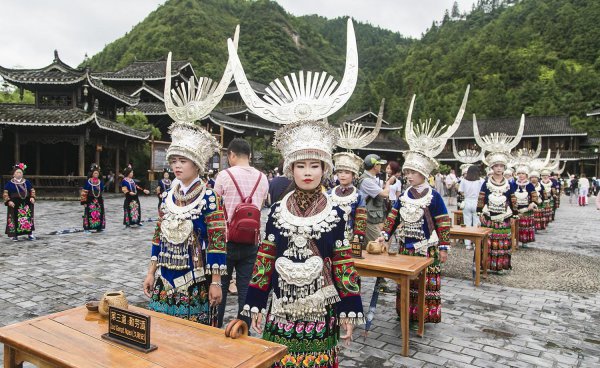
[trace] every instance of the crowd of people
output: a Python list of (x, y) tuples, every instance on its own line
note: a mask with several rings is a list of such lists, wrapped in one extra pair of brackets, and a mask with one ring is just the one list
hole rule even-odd
[[(249, 109), (267, 120), (284, 126), (275, 133), (274, 143), (283, 157), (276, 174), (266, 175), (250, 165), (250, 145), (244, 139), (234, 138), (227, 147), (228, 168), (217, 173), (204, 170), (210, 158), (221, 148), (209, 131), (194, 123), (209, 114), (227, 88), (214, 88), (199, 100), (189, 90), (194, 84), (180, 84), (177, 103), (168, 91), (164, 92), (166, 112), (175, 121), (169, 129), (172, 141), (165, 154), (171, 171), (166, 171), (155, 188), (159, 217), (152, 236), (146, 275), (141, 287), (151, 310), (211, 326), (222, 327), (229, 318), (225, 316), (226, 301), (235, 274), (238, 307), (234, 318), (242, 320), (264, 339), (288, 346), (286, 355), (274, 363), (274, 367), (338, 367), (338, 342), (350, 344), (355, 326), (371, 320), (363, 310), (361, 280), (353, 260), (351, 243), (359, 243), (364, 249), (370, 242), (396, 244), (398, 254), (434, 259), (426, 269), (424, 314), (426, 323), (439, 323), (442, 319), (442, 265), (449, 258), (451, 222), (447, 205), (463, 209), (465, 225), (490, 227), (488, 268), (498, 273), (511, 269), (511, 218), (520, 223), (519, 238), (523, 244), (533, 241), (536, 233), (551, 222), (560, 203), (561, 185), (551, 174), (547, 161), (537, 167), (522, 163), (509, 173), (510, 152), (521, 138), (482, 139), (475, 132), (487, 169), (481, 173), (477, 164), (466, 165), (460, 178), (453, 171), (442, 177), (437, 157), (462, 120), (469, 92), (468, 86), (454, 123), (442, 128), (425, 124), (416, 128), (412, 122), (413, 98), (405, 126), (405, 137), (410, 150), (403, 152), (403, 165), (371, 153), (361, 158), (352, 152), (367, 146), (378, 134), (364, 134), (361, 125), (344, 131), (328, 125), (326, 117), (338, 111), (351, 96), (358, 73), (352, 22), (348, 21), (348, 69), (337, 91), (332, 87), (316, 101), (307, 97), (300, 105), (288, 100), (271, 105), (257, 96), (248, 83), (235, 48), (230, 43), (228, 67), (221, 82), (226, 87), (233, 77)], [(14, 240), (25, 234), (33, 241), (35, 190), (23, 176), (26, 166), (20, 163), (13, 168), (13, 179), (6, 184), (3, 196), (8, 209), (6, 234)], [(102, 232), (106, 223), (100, 167), (93, 166), (81, 193), (84, 230)], [(125, 228), (142, 225), (139, 195), (151, 193), (136, 182), (132, 166), (125, 168), (120, 186), (124, 196), (123, 221)], [(410, 321), (416, 321), (419, 312), (417, 280), (410, 283)], [(165, 85), (171, 86), (171, 54), (168, 55)], [(585, 181), (578, 179), (579, 196), (587, 197)], [(263, 225), (261, 210), (265, 205), (270, 209)], [(383, 101), (376, 126), (382, 125)], [(398, 289), (396, 308), (400, 316), (400, 294)], [(305, 91), (311, 90), (309, 75)], [(377, 278), (376, 289), (384, 280)]]

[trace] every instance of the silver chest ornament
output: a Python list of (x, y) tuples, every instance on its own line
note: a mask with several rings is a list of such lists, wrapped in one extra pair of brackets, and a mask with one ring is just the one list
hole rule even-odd
[(402, 226), (398, 234), (401, 239), (410, 238), (418, 239), (420, 240), (425, 238), (425, 234), (423, 230), (424, 220), (424, 208), (429, 206), (433, 197), (431, 190), (422, 198), (418, 199), (413, 199), (408, 196), (409, 189), (407, 189), (400, 198), (401, 206), (399, 210), (399, 215), (402, 221)]
[(515, 191), (515, 195), (517, 199), (517, 204), (520, 206), (527, 206), (529, 203), (529, 194), (526, 190), (525, 186), (519, 188), (519, 190)]
[(506, 204), (507, 198), (504, 194), (510, 187), (507, 181), (500, 185), (496, 185), (492, 183), (488, 179), (487, 187), (490, 192), (488, 199), (488, 208), (490, 212), (495, 213), (502, 213), (506, 211)]

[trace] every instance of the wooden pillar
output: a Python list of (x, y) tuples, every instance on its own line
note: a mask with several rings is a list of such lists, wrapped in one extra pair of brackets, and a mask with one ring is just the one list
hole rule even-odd
[(124, 148), (125, 150), (125, 166), (127, 166), (128, 165), (130, 161), (128, 148), (127, 145), (127, 140), (125, 140)]
[(95, 157), (95, 162), (98, 166), (102, 166), (100, 164), (100, 158), (101, 146), (97, 144), (96, 146)]
[[(36, 166), (35, 175), (38, 176), (40, 175), (41, 161), (41, 143), (37, 142), (36, 145)], [(36, 186), (39, 186), (39, 180), (40, 179), (36, 178), (35, 183)]]
[(78, 176), (85, 176), (85, 137), (81, 134), (78, 138), (79, 142), (78, 143)]
[(155, 171), (154, 164), (154, 138), (152, 135), (151, 142), (151, 158), (149, 176), (149, 181), (153, 181), (155, 178), (155, 174), (154, 169)]
[(15, 137), (14, 156), (14, 164), (16, 164), (20, 162), (20, 141), (19, 132), (17, 131), (15, 131)]
[(116, 152), (115, 157), (114, 181), (115, 183), (115, 193), (119, 193), (119, 182), (118, 184), (119, 176), (119, 164), (120, 146), (117, 144)]

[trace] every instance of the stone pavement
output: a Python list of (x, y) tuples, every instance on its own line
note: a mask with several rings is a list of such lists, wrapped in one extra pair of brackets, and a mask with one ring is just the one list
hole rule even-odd
[[(426, 325), (425, 338), (419, 338), (411, 330), (410, 357), (399, 355), (401, 339), (394, 309), (395, 294), (381, 292), (377, 311), (371, 330), (365, 341), (361, 336), (362, 328), (355, 332), (355, 341), (342, 349), (340, 367), (432, 367), (436, 366), (459, 367), (600, 367), (600, 295), (596, 292), (573, 292), (518, 288), (495, 284), (492, 277), (476, 289), (468, 279), (444, 277), (442, 292), (444, 306), (442, 324)], [(124, 290), (131, 304), (143, 306), (146, 302), (141, 286), (148, 262), (153, 223), (149, 220), (144, 227), (125, 230), (122, 225), (122, 197), (110, 195), (107, 199), (108, 224), (105, 233), (86, 235), (80, 232), (57, 235), (48, 235), (64, 229), (81, 229), (81, 212), (78, 202), (40, 202), (36, 208), (37, 241), (11, 242), (6, 236), (0, 239), (0, 326), (81, 305), (87, 300), (99, 298), (105, 290)], [(596, 225), (600, 219), (600, 212), (590, 207), (569, 209), (564, 199), (557, 220), (545, 234), (539, 236), (534, 249), (542, 254), (558, 249), (590, 256), (593, 260), (600, 255), (600, 243)], [(142, 197), (142, 218), (156, 217), (156, 197)], [(366, 307), (373, 291), (374, 279), (366, 277), (363, 281), (363, 301)], [(232, 296), (228, 301), (228, 314), (233, 317), (236, 301)], [(524, 251), (515, 255), (515, 260), (528, 253)], [(460, 247), (450, 256), (458, 258)], [(566, 253), (551, 253), (560, 258)], [(535, 258), (528, 261), (534, 264), (539, 260)]]

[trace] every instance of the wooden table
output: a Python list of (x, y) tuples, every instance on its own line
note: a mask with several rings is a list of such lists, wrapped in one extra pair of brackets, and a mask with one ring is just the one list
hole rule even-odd
[(480, 283), (482, 246), (483, 243), (483, 249), (484, 277), (487, 278), (488, 260), (488, 254), (489, 252), (487, 238), (492, 231), (490, 228), (465, 226), (453, 225), (450, 230), (450, 239), (464, 239), (472, 241), (475, 243), (475, 265), (476, 269), (475, 276), (475, 286), (479, 286)]
[(374, 255), (363, 251), (363, 259), (354, 258), (354, 264), (361, 277), (380, 277), (394, 280), (401, 287), (401, 328), (403, 345), (402, 350), (402, 356), (408, 356), (409, 346), (409, 291), (411, 279), (419, 278), (418, 305), (418, 336), (422, 337), (424, 333), (425, 286), (426, 280), (426, 268), (433, 262), (432, 258), (412, 256), (400, 255), (391, 256), (386, 253), (378, 255)]
[(151, 342), (159, 348), (147, 354), (101, 338), (101, 334), (108, 332), (108, 322), (96, 312), (88, 312), (84, 306), (0, 328), (0, 342), (4, 343), (4, 367), (21, 367), (24, 361), (32, 363), (39, 367), (124, 367), (132, 368), (185, 367), (268, 367), (285, 355), (287, 347), (248, 336), (234, 340), (224, 336), (224, 330), (202, 325), (140, 308), (129, 306), (130, 311), (151, 315)]

